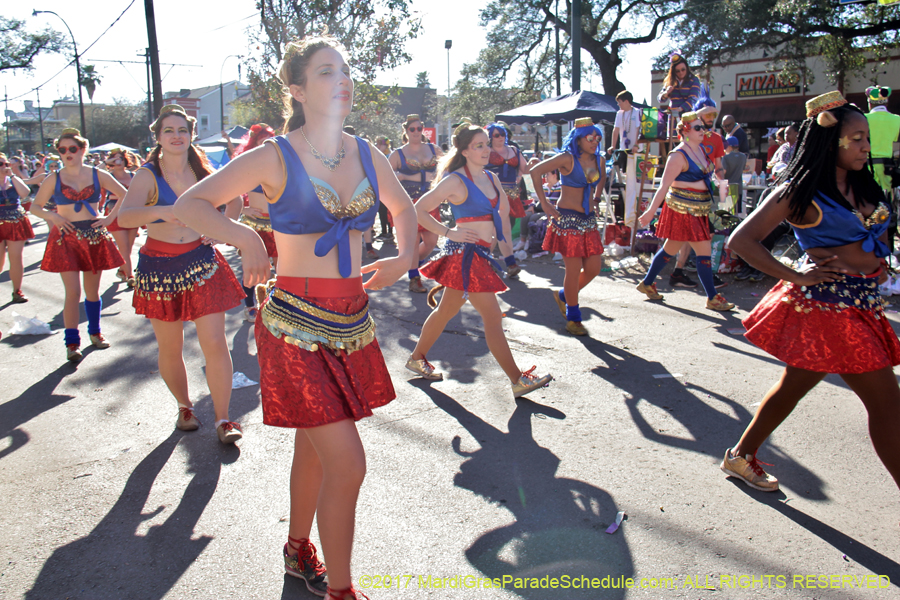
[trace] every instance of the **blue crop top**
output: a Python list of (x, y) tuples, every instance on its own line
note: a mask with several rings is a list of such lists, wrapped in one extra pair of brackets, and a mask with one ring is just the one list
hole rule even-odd
[(323, 181), (310, 178), (297, 154), (285, 136), (277, 136), (264, 142), (274, 144), (283, 163), (285, 174), (285, 180), (283, 190), (273, 198), (267, 198), (272, 229), (280, 233), (296, 235), (323, 233), (315, 245), (315, 256), (324, 257), (337, 245), (339, 273), (343, 277), (348, 277), (352, 274), (349, 230), (363, 231), (373, 226), (379, 203), (378, 183), (369, 144), (360, 138), (356, 138), (362, 164), (366, 177), (355, 191), (349, 204), (345, 208), (333, 188)]
[[(499, 201), (495, 206), (470, 178), (458, 173), (452, 173), (458, 175), (467, 188), (467, 198), (460, 204), (450, 204), (451, 211), (455, 219), (487, 216), (491, 216), (494, 224), (496, 234), (498, 241), (506, 241), (502, 231), (502, 222), (499, 213)], [(499, 198), (499, 192), (492, 175), (488, 173), (489, 178)]]
[[(159, 173), (152, 161), (144, 164), (141, 168), (149, 171), (155, 176), (156, 184), (153, 194), (146, 202), (145, 206), (173, 206), (177, 200), (178, 196), (169, 185), (164, 176)], [(163, 218), (152, 222), (155, 223), (164, 223)]]
[(7, 181), (11, 186), (5, 190), (0, 190), (0, 205), (5, 206), (14, 206), (18, 207), (20, 204), (20, 196), (11, 179), (7, 178)]
[(878, 238), (887, 230), (890, 222), (890, 207), (882, 201), (868, 218), (863, 217), (858, 211), (852, 211), (834, 201), (818, 190), (812, 203), (819, 210), (819, 216), (815, 223), (807, 225), (792, 224), (796, 238), (803, 251), (813, 248), (827, 248), (841, 246), (863, 240), (862, 249), (866, 252), (874, 252), (878, 258), (886, 257), (890, 252), (888, 246)]
[(687, 161), (689, 169), (680, 173), (675, 179), (675, 181), (690, 182), (706, 181), (708, 183), (712, 174), (713, 166), (707, 157), (707, 165), (705, 169), (700, 167), (682, 147), (676, 150), (683, 155)]
[[(65, 196), (62, 190), (61, 174), (57, 172), (54, 192), (51, 198), (56, 205), (74, 205), (74, 209), (77, 214), (84, 206), (91, 215), (96, 217), (97, 213), (90, 204), (99, 203), (101, 192), (97, 168), (92, 167), (93, 175), (93, 190), (90, 196), (82, 200), (72, 200)], [(67, 188), (72, 189), (68, 185)]]
[(594, 157), (598, 162), (597, 178), (589, 182), (587, 180), (583, 169), (578, 158), (573, 156), (573, 170), (567, 175), (561, 175), (561, 179), (562, 185), (577, 188), (583, 188), (583, 198), (582, 205), (585, 215), (590, 214), (590, 199), (597, 184), (600, 179), (600, 173), (599, 156)]
[(503, 184), (508, 186), (515, 185), (518, 179), (519, 173), (519, 166), (522, 160), (520, 153), (518, 148), (511, 146), (514, 150), (514, 155), (509, 159), (503, 159), (499, 153), (493, 150), (491, 152), (490, 161), (486, 168), (487, 170), (497, 174), (500, 180)]

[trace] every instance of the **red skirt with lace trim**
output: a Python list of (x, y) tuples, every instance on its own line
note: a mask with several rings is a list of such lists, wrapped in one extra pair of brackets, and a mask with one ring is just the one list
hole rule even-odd
[(63, 234), (56, 226), (51, 226), (41, 266), (41, 270), (58, 273), (72, 271), (85, 272), (90, 271), (94, 273), (116, 268), (125, 263), (112, 237), (104, 227), (91, 228), (95, 220), (72, 222), (77, 229), (73, 232)]
[[(372, 415), (374, 409), (385, 405), (395, 398), (396, 394), (378, 342), (374, 340), (362, 348), (350, 353), (334, 351), (320, 344), (314, 352), (275, 338), (263, 323), (262, 316), (266, 300), (260, 308), (255, 325), (255, 336), (260, 367), (260, 383), (264, 423), (272, 426), (294, 428), (306, 428), (317, 427), (347, 419), (359, 420)], [(368, 301), (367, 295), (363, 292), (354, 296), (332, 297), (303, 297), (303, 300), (329, 311), (345, 314), (353, 314), (363, 309)]]

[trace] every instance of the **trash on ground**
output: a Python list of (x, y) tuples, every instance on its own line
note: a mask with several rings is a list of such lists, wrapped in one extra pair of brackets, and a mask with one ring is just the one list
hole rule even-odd
[(10, 335), (47, 335), (57, 333), (51, 329), (49, 324), (43, 322), (36, 318), (28, 318), (13, 312), (12, 314), (13, 320), (13, 324), (7, 332)]
[(683, 374), (678, 373), (672, 374), (667, 373), (665, 374), (654, 374), (653, 377), (655, 379), (672, 378), (676, 378), (683, 377)]
[(612, 523), (606, 530), (606, 534), (612, 534), (616, 532), (621, 524), (626, 515), (625, 511), (619, 511), (616, 516), (615, 522)]
[(239, 389), (253, 386), (258, 385), (258, 383), (250, 379), (241, 372), (234, 372), (233, 375), (232, 385), (232, 389)]

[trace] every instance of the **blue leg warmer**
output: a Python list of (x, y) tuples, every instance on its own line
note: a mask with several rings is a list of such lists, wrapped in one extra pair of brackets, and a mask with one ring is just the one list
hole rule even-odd
[(73, 345), (80, 347), (80, 336), (78, 328), (68, 329), (68, 328), (64, 330), (64, 343), (66, 346)]
[(102, 299), (95, 302), (87, 300), (83, 300), (88, 322), (88, 331), (89, 335), (96, 335), (100, 333), (100, 315), (102, 307)]
[(567, 321), (582, 322), (582, 316), (579, 305), (566, 305), (566, 317)]
[(418, 269), (413, 269), (408, 271), (408, 275), (409, 279), (412, 279), (420, 276)]

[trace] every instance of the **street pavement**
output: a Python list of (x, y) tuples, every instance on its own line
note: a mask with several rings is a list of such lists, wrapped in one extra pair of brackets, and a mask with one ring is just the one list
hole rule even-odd
[[(725, 449), (736, 442), (782, 365), (732, 332), (774, 281), (734, 283), (722, 291), (740, 308), (730, 316), (706, 311), (700, 290), (671, 290), (660, 280), (666, 303), (651, 303), (633, 289), (644, 267), (601, 275), (582, 292), (581, 304), (590, 338), (569, 337), (549, 290), (562, 285), (563, 267), (545, 258), (525, 261), (521, 278), (500, 296), (510, 345), (520, 366), (555, 375), (551, 385), (515, 402), (505, 377), (487, 350), (477, 313), (467, 304), (428, 356), (446, 376), (440, 383), (413, 379), (403, 367), (429, 311), (424, 296), (407, 293), (405, 280), (370, 296), (377, 333), (399, 397), (358, 425), (367, 452), (368, 473), (358, 502), (353, 574), (372, 600), (388, 598), (559, 599), (810, 599), (875, 600), (900, 598), (900, 508), (898, 490), (871, 448), (862, 404), (839, 378), (830, 375), (804, 400), (758, 455), (783, 484), (780, 493), (760, 493), (724, 477), (718, 467)], [(26, 247), (25, 305), (0, 304), (0, 532), (0, 599), (312, 599), (302, 582), (284, 575), (281, 550), (286, 539), (292, 431), (263, 426), (258, 386), (234, 391), (230, 416), (244, 425), (244, 438), (236, 448), (219, 444), (193, 325), (186, 325), (185, 353), (191, 388), (203, 426), (197, 433), (175, 431), (176, 405), (156, 371), (157, 348), (149, 322), (133, 313), (130, 291), (109, 270), (102, 279), (103, 329), (113, 347), (87, 351), (77, 368), (66, 363), (62, 335), (62, 282), (39, 268), (48, 228), (38, 221), (38, 238)], [(225, 321), (236, 370), (259, 381), (252, 327), (235, 308)], [(13, 311), (48, 322), (60, 333), (47, 336), (9, 336)], [(11, 287), (7, 271), (0, 276), (0, 298), (9, 298)], [(627, 515), (615, 533), (605, 532), (621, 510)], [(234, 250), (221, 247), (233, 266), (240, 267)], [(897, 328), (898, 314), (893, 308), (887, 314)]]

